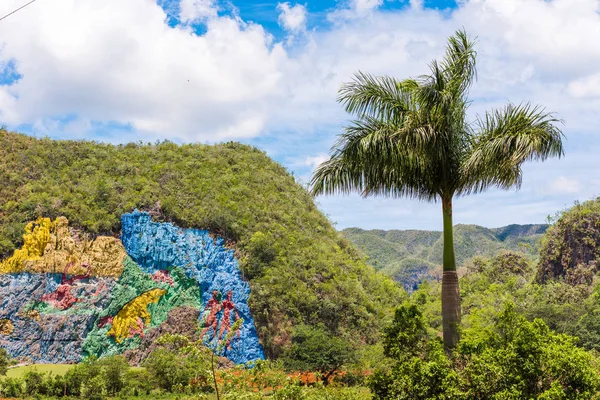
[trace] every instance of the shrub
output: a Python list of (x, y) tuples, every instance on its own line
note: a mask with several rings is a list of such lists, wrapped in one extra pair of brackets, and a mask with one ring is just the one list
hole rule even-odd
[(463, 339), (449, 358), (444, 352), (439, 338), (428, 335), (428, 327), (422, 314), (416, 305), (405, 304), (397, 310), (394, 321), (384, 332), (385, 355), (393, 359), (394, 363), (390, 368), (377, 370), (369, 380), (369, 385), (376, 399), (572, 399), (577, 400), (590, 399), (597, 395), (600, 389), (598, 361), (593, 355), (576, 346), (577, 339), (564, 334), (554, 333), (540, 318), (530, 321), (517, 313), (514, 304), (508, 302), (501, 312), (496, 315), (493, 324), (475, 325), (464, 330)]
[(24, 387), (23, 380), (19, 378), (5, 378), (0, 381), (0, 393), (4, 396), (11, 398), (18, 398), (24, 394), (23, 385)]
[(0, 347), (0, 375), (6, 375), (6, 373), (10, 364), (10, 359), (5, 349)]
[(327, 383), (332, 374), (339, 370), (344, 364), (351, 362), (356, 358), (355, 350), (349, 346), (348, 342), (332, 335), (321, 325), (313, 327), (302, 325), (296, 328), (292, 340), (292, 345), (286, 352), (284, 356), (284, 364), (289, 370), (304, 371), (319, 371), (322, 375), (323, 382)]

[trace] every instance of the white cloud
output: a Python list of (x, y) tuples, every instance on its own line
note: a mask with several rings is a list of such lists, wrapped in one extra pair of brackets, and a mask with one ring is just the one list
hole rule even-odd
[(579, 194), (581, 191), (581, 185), (579, 181), (575, 179), (571, 179), (564, 176), (559, 176), (548, 183), (545, 189), (545, 193), (553, 195), (556, 194)]
[(577, 98), (600, 97), (600, 73), (596, 73), (588, 76), (583, 77), (574, 81), (570, 82), (567, 88), (568, 93), (572, 96)]
[(383, 0), (352, 0), (352, 8), (359, 12), (363, 12), (370, 11), (379, 7), (383, 4)]
[[(258, 25), (244, 23), (229, 17), (212, 18), (206, 22), (207, 33), (202, 36), (195, 36), (190, 28), (171, 28), (166, 25), (164, 11), (148, 0), (132, 0), (125, 2), (114, 0), (58, 0), (51, 2), (38, 2), (0, 23), (0, 60), (14, 59), (23, 78), (13, 85), (0, 87), (0, 118), (8, 125), (31, 123), (39, 126), (44, 120), (60, 118), (73, 114), (87, 120), (130, 124), (137, 135), (210, 141), (257, 136), (263, 129), (271, 111), (270, 105), (279, 101), (281, 73), (289, 59), (280, 45), (271, 45), (271, 37)], [(17, 3), (11, 0), (0, 5), (0, 12), (10, 9)]]
[(319, 155), (305, 157), (303, 164), (306, 166), (310, 167), (311, 169), (315, 169), (321, 164), (326, 161), (330, 158), (327, 154), (317, 154)]
[(292, 7), (288, 1), (283, 3), (278, 3), (277, 8), (280, 13), (278, 19), (279, 25), (288, 32), (293, 35), (306, 31), (307, 11), (305, 5), (296, 4)]
[(207, 19), (218, 17), (217, 16), (218, 9), (215, 0), (181, 0), (180, 7), (180, 20), (184, 22), (203, 21)]

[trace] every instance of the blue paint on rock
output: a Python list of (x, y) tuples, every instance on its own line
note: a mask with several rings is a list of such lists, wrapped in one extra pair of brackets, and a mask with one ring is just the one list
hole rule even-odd
[[(243, 280), (233, 250), (227, 248), (222, 238), (215, 239), (205, 230), (180, 228), (170, 223), (152, 222), (150, 214), (137, 211), (122, 215), (122, 233), (121, 240), (128, 254), (144, 271), (149, 273), (175, 266), (183, 268), (188, 276), (196, 280), (201, 287), (204, 307), (211, 297), (213, 290), (219, 291), (224, 299), (230, 290), (234, 304), (239, 315), (244, 321), (239, 333), (231, 342), (231, 349), (226, 348), (220, 353), (238, 364), (264, 359), (264, 352), (259, 342), (254, 323), (248, 304), (250, 292), (249, 284)], [(217, 348), (216, 334), (210, 329), (205, 337), (205, 343), (213, 349)], [(235, 317), (232, 312), (232, 324)]]
[[(83, 340), (91, 329), (99, 311), (106, 306), (115, 278), (89, 278), (84, 281), (80, 281), (72, 288), (72, 294), (77, 298), (87, 299), (84, 303), (77, 303), (68, 311), (48, 310), (51, 312), (32, 313), (42, 296), (55, 291), (62, 279), (62, 274), (42, 274), (21, 273), (17, 274), (0, 274), (0, 319), (9, 319), (14, 328), (10, 335), (0, 335), (0, 347), (4, 348), (12, 358), (23, 361), (30, 361), (38, 363), (73, 363), (81, 360)], [(95, 295), (99, 286), (106, 288), (99, 295)]]

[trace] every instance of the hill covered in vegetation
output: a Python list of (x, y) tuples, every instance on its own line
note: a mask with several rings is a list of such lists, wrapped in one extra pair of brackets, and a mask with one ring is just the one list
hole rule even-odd
[[(410, 230), (363, 230), (359, 228), (347, 228), (342, 231), (343, 235), (369, 257), (368, 262), (385, 274), (392, 277), (403, 285), (407, 290), (413, 290), (425, 279), (435, 279), (442, 261), (443, 247), (442, 233), (438, 231)], [(476, 225), (457, 225), (454, 229), (456, 259), (458, 265), (462, 265), (468, 260), (476, 256), (493, 256), (505, 250), (519, 251), (532, 255), (538, 254), (540, 241), (548, 225), (512, 225), (491, 229)]]
[(135, 143), (115, 145), (83, 141), (60, 141), (36, 138), (0, 130), (0, 233), (0, 257), (6, 260), (23, 246), (23, 233), (27, 223), (42, 217), (51, 221), (66, 216), (75, 244), (79, 237), (92, 241), (97, 237), (119, 237), (121, 233), (121, 217), (137, 209), (148, 212), (156, 223), (172, 223), (181, 228), (200, 228), (224, 240), (226, 246), (234, 250), (244, 280), (249, 281), (251, 292), (248, 302), (264, 352), (268, 358), (280, 358), (292, 344), (296, 328), (308, 325), (322, 327), (328, 335), (342, 337), (349, 346), (369, 344), (376, 342), (386, 317), (406, 297), (402, 289), (364, 263), (350, 244), (339, 236), (305, 191), (286, 170), (256, 148), (236, 143), (228, 143), (212, 146), (196, 144), (177, 145), (169, 142), (151, 144)]
[(600, 197), (577, 205), (564, 212), (557, 214), (556, 221), (548, 231), (542, 242), (538, 272), (538, 280), (542, 282), (559, 279), (563, 279), (571, 284), (586, 283), (590, 284), (593, 280), (594, 276), (600, 269)]

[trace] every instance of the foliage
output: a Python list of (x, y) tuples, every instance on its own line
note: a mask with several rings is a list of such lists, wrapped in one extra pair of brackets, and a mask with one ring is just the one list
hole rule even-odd
[(286, 368), (290, 370), (301, 371), (317, 371), (323, 374), (323, 382), (327, 383), (332, 374), (341, 369), (342, 366), (354, 361), (356, 354), (354, 349), (348, 346), (347, 342), (328, 333), (326, 329), (321, 325), (311, 327), (302, 325), (295, 328), (292, 345), (286, 352), (283, 358)]
[(90, 382), (100, 376), (102, 371), (101, 366), (97, 358), (92, 355), (68, 371), (65, 375), (66, 388), (65, 390), (67, 395), (76, 396), (84, 395), (87, 391), (91, 395), (89, 388)]
[(495, 315), (493, 323), (468, 328), (463, 331), (463, 338), (450, 357), (444, 353), (439, 338), (428, 334), (426, 320), (416, 304), (406, 304), (399, 308), (393, 323), (386, 330), (384, 341), (387, 355), (396, 362), (392, 368), (377, 370), (370, 380), (370, 386), (377, 399), (557, 399), (589, 399), (600, 394), (600, 371), (597, 357), (576, 346), (577, 339), (566, 335), (554, 333), (540, 318), (530, 321), (517, 313), (514, 304), (506, 303), (501, 312)]
[(8, 372), (8, 367), (10, 364), (10, 358), (6, 350), (2, 348), (0, 348), (0, 376), (2, 375), (6, 375), (7, 370)]
[(465, 365), (460, 372), (462, 383), (469, 397), (479, 396), (483, 398), (543, 398), (552, 393), (568, 399), (589, 399), (600, 390), (600, 380), (597, 361), (593, 356), (576, 346), (577, 340), (566, 335), (553, 333), (542, 320), (536, 319), (530, 322), (516, 313), (514, 305), (509, 302), (491, 329), (472, 329), (466, 332), (458, 350), (458, 363)]
[(108, 394), (114, 395), (119, 392), (125, 387), (126, 379), (129, 369), (129, 365), (126, 359), (120, 355), (102, 358), (101, 363), (103, 367), (103, 383)]
[(121, 214), (137, 208), (151, 211), (157, 220), (176, 222), (179, 226), (208, 229), (234, 242), (241, 260), (240, 265), (252, 288), (250, 305), (261, 341), (268, 357), (279, 357), (291, 343), (292, 326), (323, 323), (333, 335), (344, 334), (361, 343), (376, 343), (383, 321), (403, 299), (404, 295), (401, 289), (366, 265), (348, 242), (341, 238), (318, 209), (306, 191), (284, 169), (256, 148), (232, 142), (212, 146), (197, 144), (178, 145), (166, 141), (153, 144), (134, 143), (115, 145), (81, 141), (57, 141), (46, 138), (40, 139), (0, 130), (0, 230), (0, 256), (7, 256), (23, 244), (22, 233), (26, 223), (41, 217), (53, 219), (62, 215), (68, 217), (71, 227), (93, 234), (119, 235)]
[(22, 378), (17, 378), (7, 377), (0, 381), (0, 394), (7, 397), (12, 398), (12, 397), (16, 398), (21, 397), (24, 393), (24, 384)]
[(169, 392), (181, 392), (185, 389), (201, 392), (211, 391), (211, 358), (212, 352), (206, 348), (197, 346), (185, 336), (168, 334), (163, 336), (159, 340), (160, 347), (156, 348), (145, 361), (144, 365), (158, 387)]
[(391, 325), (386, 328), (384, 334), (384, 347), (385, 355), (395, 361), (394, 365), (389, 369), (376, 371), (369, 381), (369, 385), (376, 399), (450, 399), (455, 398), (457, 390), (457, 377), (444, 353), (443, 346), (439, 338), (432, 338), (428, 335), (426, 322), (416, 305), (406, 304), (396, 310), (395, 317)]
[[(415, 290), (424, 279), (439, 279), (438, 271), (443, 247), (443, 240), (442, 233), (437, 231), (403, 230), (364, 230), (357, 228), (348, 228), (343, 230), (342, 234), (367, 256), (370, 264), (403, 285), (405, 289), (410, 291)], [(457, 264), (462, 265), (475, 257), (492, 257), (505, 251), (524, 252), (532, 257), (537, 256), (539, 249), (539, 243), (548, 225), (512, 225), (500, 228), (490, 229), (475, 225), (459, 225), (454, 226), (454, 240)]]
[[(537, 283), (535, 265), (525, 256), (516, 253), (506, 252), (489, 259), (479, 257), (468, 262), (462, 270), (461, 287), (463, 322), (464, 328), (490, 326), (494, 324), (495, 317), (502, 309), (507, 301), (514, 304), (518, 313), (530, 320), (537, 318), (541, 319), (554, 331), (578, 337), (580, 346), (589, 350), (593, 349), (600, 350), (600, 338), (598, 327), (600, 327), (600, 287), (597, 283), (592, 286), (582, 285), (572, 285), (562, 281), (553, 281), (543, 284)], [(442, 286), (437, 282), (425, 282), (411, 295), (411, 302), (418, 305), (431, 329), (435, 331), (441, 330), (441, 318), (439, 297)]]
[[(326, 387), (322, 382), (315, 381), (309, 386), (304, 383), (300, 375), (290, 375), (283, 370), (281, 362), (259, 361), (251, 367), (243, 366), (219, 370), (218, 375), (221, 383), (222, 399), (235, 400), (246, 400), (270, 398), (275, 399), (302, 400), (363, 400), (372, 399), (369, 391), (366, 387), (340, 385), (337, 381)], [(175, 384), (173, 394), (157, 387), (158, 383), (146, 369), (128, 369), (124, 375), (123, 386), (112, 395), (108, 390), (115, 378), (106, 369), (100, 374), (82, 374), (81, 389), (79, 395), (67, 394), (67, 398), (104, 399), (132, 399), (139, 398), (191, 400), (216, 400), (215, 394), (197, 390), (193, 379), (187, 385)], [(65, 378), (59, 375), (55, 376), (51, 373), (30, 370), (23, 377), (0, 379), (0, 396), (17, 397), (30, 396), (36, 398), (51, 399), (64, 398)], [(179, 336), (173, 335), (169, 338), (163, 339), (163, 350), (172, 345), (177, 347), (187, 342)], [(120, 369), (122, 359), (114, 358), (109, 362), (111, 370)], [(105, 360), (89, 360), (84, 368), (88, 370), (91, 365), (107, 364)], [(72, 369), (81, 369), (79, 364)]]

